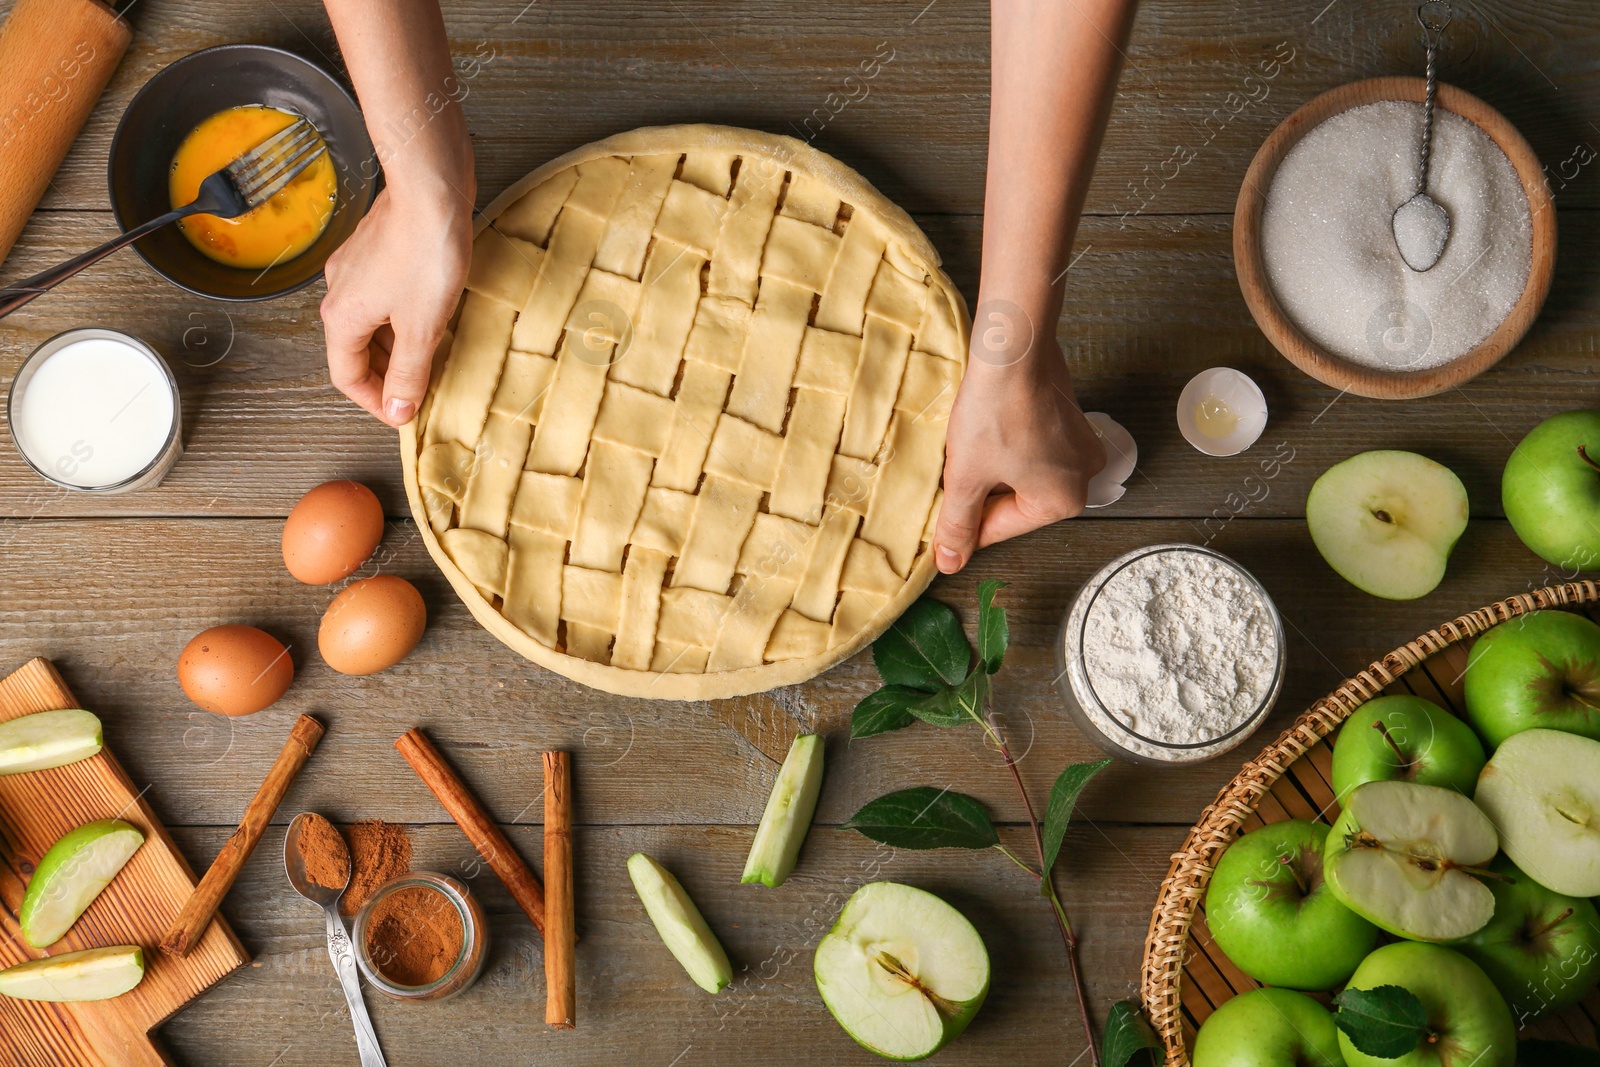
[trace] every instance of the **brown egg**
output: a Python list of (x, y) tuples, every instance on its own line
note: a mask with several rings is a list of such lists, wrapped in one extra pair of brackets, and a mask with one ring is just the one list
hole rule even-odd
[(367, 675), (387, 668), (403, 660), (421, 638), (426, 624), (426, 608), (420, 593), (406, 580), (390, 575), (380, 575), (352, 583), (337, 595), (326, 610), (319, 629), (318, 642), (322, 657), (335, 670), (348, 675)]
[(192, 639), (180, 654), (177, 670), (178, 680), (185, 693), (195, 704), (210, 712), (232, 716), (246, 715), (262, 710), (279, 699), (290, 685), (294, 672), (293, 664), (284, 645), (267, 633), (248, 625), (222, 625), (205, 630)]
[(370, 557), (382, 538), (384, 527), (383, 510), (375, 494), (363, 484), (346, 480), (325, 482), (306, 493), (288, 514), (282, 533), (282, 551), (284, 562), (291, 575), (304, 583), (318, 585), (331, 583), (352, 574)]

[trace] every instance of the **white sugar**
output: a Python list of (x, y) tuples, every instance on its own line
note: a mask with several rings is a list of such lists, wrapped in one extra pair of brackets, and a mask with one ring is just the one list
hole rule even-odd
[[(1267, 277), (1283, 310), (1314, 343), (1353, 363), (1380, 369), (1420, 370), (1445, 364), (1476, 346), (1504, 320), (1521, 293), (1531, 268), (1532, 228), (1528, 202), (1510, 160), (1482, 129), (1455, 114), (1436, 109), (1428, 193), (1450, 213), (1450, 235), (1437, 264), (1425, 272), (1414, 271), (1402, 256), (1392, 221), (1395, 210), (1416, 193), (1423, 108), (1415, 103), (1388, 101), (1355, 108), (1332, 117), (1306, 134), (1282, 159), (1268, 192), (1262, 218), (1261, 245)], [(1423, 252), (1430, 236), (1421, 226), (1404, 231), (1412, 252)]]

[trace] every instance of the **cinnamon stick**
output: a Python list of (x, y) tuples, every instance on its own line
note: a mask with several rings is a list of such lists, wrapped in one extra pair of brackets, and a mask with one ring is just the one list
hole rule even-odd
[(201, 940), (223, 899), (256, 846), (288, 788), (324, 734), (324, 726), (311, 716), (300, 715), (267, 776), (247, 807), (237, 828), (223, 847), (159, 943), (162, 950), (180, 958), (186, 957)]
[(541, 934), (545, 932), (546, 907), (543, 887), (487, 812), (418, 727), (396, 739), (395, 747), (464, 832), (479, 854), (504, 884), (513, 898)]
[(574, 874), (572, 864), (572, 813), (570, 753), (563, 751), (543, 752), (544, 788), (544, 824), (543, 845), (546, 894), (545, 915), (546, 1023), (556, 1029), (574, 1029), (575, 1022), (575, 940)]

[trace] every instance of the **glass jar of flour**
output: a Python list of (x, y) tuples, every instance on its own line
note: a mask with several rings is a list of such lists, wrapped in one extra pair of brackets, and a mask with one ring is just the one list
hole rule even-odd
[(1068, 607), (1056, 644), (1057, 684), (1071, 718), (1092, 741), (1112, 755), (1154, 766), (1201, 762), (1236, 747), (1252, 734), (1269, 712), (1281, 691), (1285, 662), (1283, 622), (1265, 589), (1247, 570), (1218, 552), (1188, 544), (1161, 544), (1130, 551), (1107, 564), (1080, 589)]

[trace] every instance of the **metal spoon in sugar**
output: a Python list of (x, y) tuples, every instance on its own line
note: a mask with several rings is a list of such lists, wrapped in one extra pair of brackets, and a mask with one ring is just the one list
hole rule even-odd
[(1429, 196), (1426, 191), (1430, 162), (1436, 80), (1436, 58), (1444, 30), (1451, 20), (1451, 10), (1446, 0), (1426, 0), (1417, 8), (1417, 19), (1423, 28), (1426, 47), (1426, 83), (1418, 191), (1396, 209), (1392, 217), (1392, 228), (1400, 254), (1410, 268), (1424, 273), (1438, 263), (1448, 242), (1451, 230), (1451, 218), (1445, 207)]

